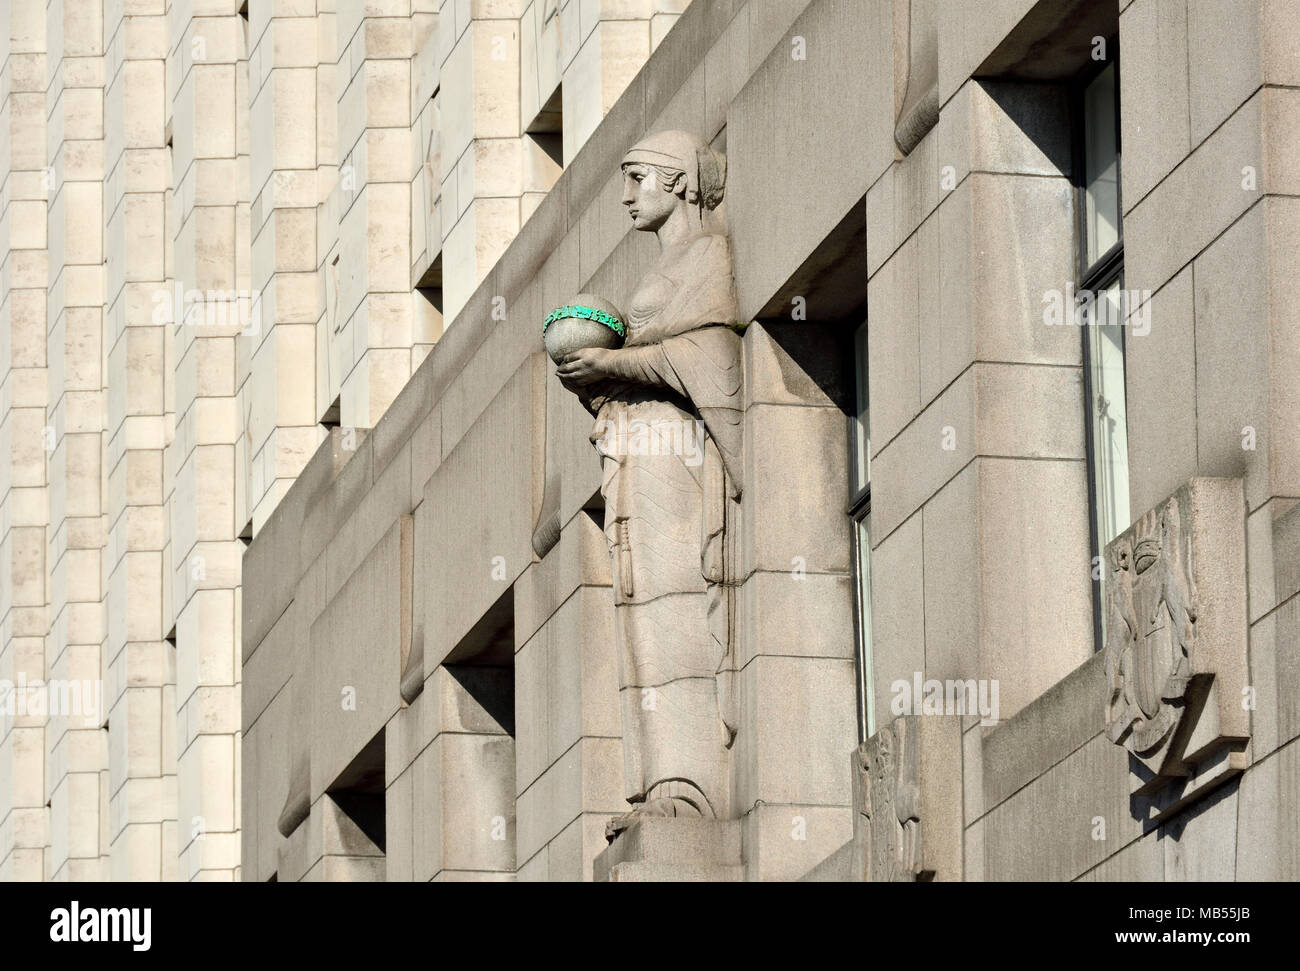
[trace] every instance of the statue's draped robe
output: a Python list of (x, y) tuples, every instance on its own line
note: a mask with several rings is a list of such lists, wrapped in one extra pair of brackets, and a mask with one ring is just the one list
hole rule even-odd
[(628, 309), (628, 336), (619, 360), (620, 379), (602, 387), (593, 439), (602, 457), (605, 531), (611, 550), (620, 666), (627, 796), (632, 803), (664, 797), (688, 798), (707, 816), (726, 814), (730, 787), (729, 750), (735, 731), (733, 625), (735, 519), (741, 487), (741, 352), (729, 246), (724, 236), (705, 235), (667, 269), (651, 271), (639, 282)]

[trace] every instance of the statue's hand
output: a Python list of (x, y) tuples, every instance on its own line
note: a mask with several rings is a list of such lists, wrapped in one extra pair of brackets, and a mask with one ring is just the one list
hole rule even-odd
[(570, 354), (557, 368), (557, 375), (566, 386), (586, 386), (613, 376), (611, 368), (614, 351), (603, 348), (585, 348)]

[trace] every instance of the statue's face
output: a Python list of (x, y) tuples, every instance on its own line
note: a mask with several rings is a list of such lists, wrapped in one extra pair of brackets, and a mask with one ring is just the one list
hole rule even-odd
[(657, 231), (667, 220), (676, 208), (685, 202), (673, 190), (673, 186), (664, 187), (660, 185), (655, 173), (648, 165), (632, 164), (624, 168), (624, 188), (622, 202), (628, 209), (634, 228), (640, 231)]

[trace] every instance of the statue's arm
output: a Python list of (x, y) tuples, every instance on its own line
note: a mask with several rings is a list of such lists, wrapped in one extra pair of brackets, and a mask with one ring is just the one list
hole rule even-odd
[(581, 397), (597, 397), (602, 389), (618, 384), (670, 389), (686, 396), (684, 384), (671, 364), (662, 346), (658, 343), (615, 350), (611, 349), (589, 348), (574, 352), (558, 366), (557, 375), (565, 385)]
[(606, 365), (611, 378), (653, 388), (665, 388), (685, 396), (687, 392), (680, 379), (669, 362), (661, 343), (613, 350)]

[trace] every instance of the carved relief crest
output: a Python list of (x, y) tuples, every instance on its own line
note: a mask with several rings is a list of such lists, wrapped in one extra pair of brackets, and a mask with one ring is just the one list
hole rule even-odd
[(1106, 722), (1110, 738), (1144, 761), (1155, 760), (1167, 745), (1185, 709), (1183, 702), (1191, 676), (1197, 612), (1189, 549), (1183, 533), (1178, 501), (1174, 497), (1144, 515), (1133, 527), (1110, 545), (1106, 590), (1107, 620), (1106, 667), (1110, 691)]
[(881, 730), (859, 749), (859, 767), (864, 777), (861, 781), (863, 798), (859, 808), (868, 836), (865, 879), (872, 882), (910, 882), (922, 877), (920, 831), (919, 727), (915, 719), (903, 718)]
[(1195, 477), (1145, 514), (1108, 545), (1104, 600), (1106, 639), (1103, 661), (1106, 681), (1105, 723), (1109, 739), (1128, 750), (1135, 814), (1155, 823), (1235, 777), (1250, 764), (1251, 707), (1243, 703), (1251, 691), (1249, 679), (1243, 483), (1239, 478)]

